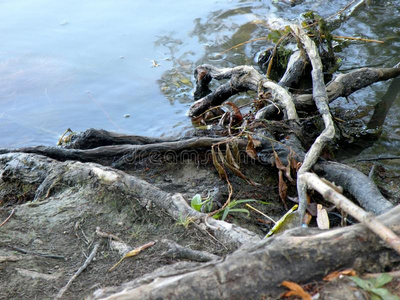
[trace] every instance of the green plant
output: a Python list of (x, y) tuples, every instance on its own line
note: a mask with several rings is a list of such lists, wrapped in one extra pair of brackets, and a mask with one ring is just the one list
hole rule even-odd
[(371, 297), (371, 300), (400, 300), (398, 296), (391, 294), (387, 289), (383, 288), (384, 285), (392, 281), (393, 277), (388, 274), (383, 273), (379, 277), (375, 278), (366, 279), (362, 279), (356, 276), (348, 277), (352, 280), (361, 288), (366, 291), (370, 293)]
[(234, 207), (240, 204), (252, 202), (256, 202), (258, 200), (252, 199), (242, 199), (240, 200), (232, 200), (225, 208), (225, 209), (218, 213), (213, 216), (213, 218), (218, 219), (225, 220), (229, 213), (237, 212), (242, 213), (246, 213), (248, 217), (250, 214), (250, 213), (247, 209), (241, 208), (236, 208)]
[(180, 215), (176, 223), (176, 225), (180, 225), (186, 228), (187, 229), (190, 224), (191, 223), (193, 222), (193, 218), (188, 216), (184, 216)]
[(212, 208), (212, 197), (211, 199), (208, 195), (207, 197), (204, 201), (200, 194), (197, 194), (192, 198), (191, 203), (191, 207), (197, 211), (201, 212), (205, 210), (206, 212), (210, 212)]

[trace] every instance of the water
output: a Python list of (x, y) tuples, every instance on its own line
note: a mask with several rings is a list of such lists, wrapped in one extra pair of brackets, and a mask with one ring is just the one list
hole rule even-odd
[[(193, 100), (192, 91), (194, 83), (192, 74), (196, 65), (206, 63), (221, 67), (255, 63), (258, 53), (271, 45), (265, 41), (255, 42), (220, 55), (219, 53), (237, 44), (256, 37), (265, 36), (276, 19), (283, 18), (293, 20), (298, 18), (299, 14), (310, 9), (316, 10), (323, 16), (330, 16), (348, 2), (336, 0), (334, 8), (331, 1), (307, 1), (293, 8), (283, 2), (259, 1), (183, 1), (136, 1), (108, 0), (98, 1), (19, 0), (15, 1), (0, 1), (0, 34), (2, 41), (0, 49), (0, 147), (17, 147), (42, 144), (53, 145), (68, 127), (77, 132), (93, 127), (126, 133), (154, 136), (171, 135), (181, 135), (193, 126), (185, 114)], [(360, 43), (355, 43), (345, 50), (343, 69), (373, 64), (387, 66), (393, 66), (400, 56), (400, 44), (398, 21), (400, 14), (397, 1), (380, 1), (343, 24), (336, 34), (387, 40), (384, 45)], [(356, 94), (358, 104), (350, 104), (352, 109), (360, 105), (374, 105), (384, 93), (389, 83), (381, 83)], [(399, 141), (397, 112), (400, 104), (398, 100), (388, 118), (383, 137), (392, 141)]]

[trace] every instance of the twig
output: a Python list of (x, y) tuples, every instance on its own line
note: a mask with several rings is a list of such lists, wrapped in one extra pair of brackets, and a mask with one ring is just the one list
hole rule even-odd
[(100, 229), (100, 227), (96, 227), (96, 234), (101, 237), (113, 239), (125, 244), (127, 244), (124, 241), (117, 236), (113, 234), (104, 232), (103, 233)]
[(261, 38), (257, 38), (246, 41), (238, 44), (217, 54), (217, 55), (221, 55), (226, 53), (229, 52), (229, 51), (239, 47), (246, 44), (251, 43), (255, 41), (263, 40), (267, 40), (269, 38), (267, 37), (259, 37)]
[(70, 279), (66, 285), (60, 290), (55, 299), (60, 299), (63, 295), (68, 289), (71, 285), (74, 280), (84, 271), (91, 262), (95, 256), (100, 245), (100, 242), (99, 242), (97, 243), (96, 243), (91, 253), (84, 263), (78, 270)]
[(46, 258), (58, 259), (62, 259), (64, 260), (67, 259), (63, 256), (50, 254), (41, 253), (32, 251), (17, 247), (13, 246), (7, 246), (10, 248), (18, 252), (25, 254), (33, 255), (34, 256), (38, 256)]
[(280, 44), (281, 43), (288, 37), (289, 33), (284, 35), (279, 39), (274, 47), (270, 56), (270, 60), (268, 66), (266, 74), (266, 77), (269, 78), (270, 76), (275, 55), (276, 55), (277, 49)]
[(299, 181), (303, 182), (307, 186), (317, 191), (327, 200), (335, 204), (339, 208), (346, 212), (363, 224), (382, 239), (400, 255), (400, 238), (381, 222), (371, 213), (366, 212), (341, 194), (337, 192), (323, 181), (315, 174), (307, 172), (299, 176)]
[(10, 214), (0, 225), (0, 227), (1, 227), (8, 222), (8, 221), (12, 216), (14, 213), (16, 208), (13, 208), (13, 209)]

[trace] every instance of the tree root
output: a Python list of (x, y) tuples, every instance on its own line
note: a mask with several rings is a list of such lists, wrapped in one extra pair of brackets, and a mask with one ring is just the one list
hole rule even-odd
[[(255, 299), (262, 297), (270, 297), (274, 299), (284, 290), (279, 286), (282, 281), (288, 280), (300, 283), (304, 283), (320, 279), (331, 271), (351, 267), (360, 272), (367, 270), (380, 270), (394, 261), (399, 262), (400, 257), (380, 243), (378, 237), (363, 226), (359, 224), (343, 228), (323, 231), (301, 228), (291, 230), (280, 236), (275, 237), (253, 244), (244, 246), (221, 261), (199, 264), (184, 263), (160, 269), (142, 278), (126, 283), (120, 287), (103, 288), (95, 292), (91, 299), (154, 299), (158, 298), (181, 299)], [(400, 205), (377, 218), (396, 233), (400, 233)]]

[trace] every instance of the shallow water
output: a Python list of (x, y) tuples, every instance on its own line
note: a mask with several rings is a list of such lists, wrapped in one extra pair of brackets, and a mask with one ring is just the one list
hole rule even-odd
[[(216, 66), (235, 66), (239, 64), (254, 64), (258, 53), (271, 45), (264, 41), (255, 42), (220, 55), (218, 53), (247, 40), (265, 35), (278, 18), (297, 19), (300, 13), (312, 9), (327, 17), (336, 12), (340, 6), (344, 6), (348, 1), (336, 1), (334, 8), (331, 1), (307, 1), (293, 8), (282, 2), (260, 1), (120, 1), (90, 1), (21, 0), (17, 1), (0, 1), (0, 35), (2, 39), (0, 50), (0, 147), (16, 147), (41, 144), (54, 145), (61, 134), (68, 128), (78, 132), (92, 127), (127, 133), (155, 136), (168, 135), (179, 135), (193, 127), (185, 114), (193, 99), (192, 92), (194, 82), (192, 76), (195, 66), (204, 63), (210, 63)], [(398, 24), (400, 5), (395, 1), (380, 1), (379, 4), (372, 4), (345, 23), (335, 33), (345, 35), (385, 40), (386, 44), (352, 43), (342, 54), (344, 58), (342, 69), (349, 69), (367, 65), (394, 66), (400, 56), (400, 37)], [(398, 151), (399, 135), (398, 111), (400, 103), (398, 98), (389, 114), (381, 141), (375, 144), (369, 151)], [(352, 109), (360, 105), (374, 105), (384, 93), (390, 83), (380, 83), (355, 94), (353, 103), (340, 103)]]

